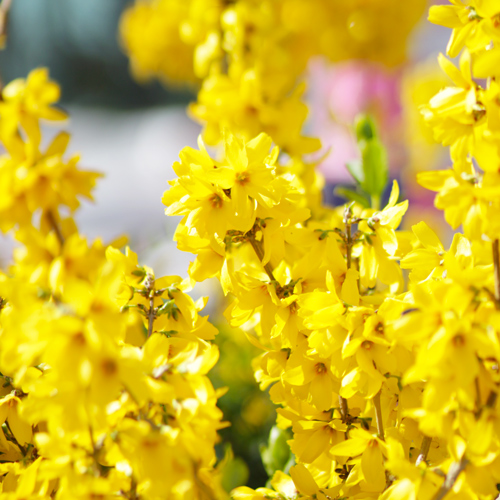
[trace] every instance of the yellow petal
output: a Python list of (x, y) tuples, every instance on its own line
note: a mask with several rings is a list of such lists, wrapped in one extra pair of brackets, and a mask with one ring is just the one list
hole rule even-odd
[(365, 480), (368, 484), (371, 491), (383, 491), (385, 484), (385, 470), (383, 466), (383, 459), (381, 450), (376, 440), (372, 440), (362, 455), (361, 462), (361, 469)]
[(445, 5), (447, 6), (431, 6), (429, 12), (428, 20), (432, 23), (453, 29), (462, 26), (462, 24), (458, 15), (460, 8), (455, 6)]
[(303, 464), (298, 464), (290, 468), (290, 475), (294, 482), (297, 489), (301, 493), (306, 495), (311, 496), (315, 495), (319, 489), (312, 475)]
[(369, 441), (361, 438), (351, 438), (341, 442), (331, 448), (330, 453), (335, 456), (355, 457), (363, 453), (367, 448)]
[(358, 271), (353, 269), (348, 269), (346, 275), (341, 291), (342, 300), (346, 303), (352, 306), (359, 306), (359, 292), (358, 283), (359, 275)]
[(413, 226), (412, 225), (412, 230), (424, 247), (427, 249), (435, 250), (437, 252), (443, 251), (443, 246), (435, 232), (423, 221)]

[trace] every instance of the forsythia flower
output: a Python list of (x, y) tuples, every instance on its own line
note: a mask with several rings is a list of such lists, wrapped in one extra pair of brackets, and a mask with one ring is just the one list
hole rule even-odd
[(62, 158), (69, 140), (68, 133), (59, 133), (45, 152), (40, 153), (40, 119), (60, 120), (64, 115), (52, 107), (59, 95), (59, 87), (49, 80), (46, 70), (35, 70), (26, 81), (18, 80), (4, 87), (0, 113), (0, 138), (7, 152), (0, 158), (1, 230), (17, 227), (14, 261), (6, 273), (0, 273), (0, 375), (3, 385), (0, 394), (0, 451), (2, 458), (0, 488), (2, 498), (114, 498), (121, 496), (150, 499), (195, 499), (223, 494), (218, 477), (214, 447), (218, 439), (217, 431), (225, 425), (216, 404), (219, 394), (206, 376), (218, 359), (218, 350), (211, 342), (217, 331), (200, 312), (206, 306), (206, 298), (194, 302), (187, 293), (192, 281), (175, 276), (156, 278), (152, 270), (138, 265), (136, 255), (128, 249), (125, 255), (112, 245), (97, 240), (91, 243), (81, 236), (72, 218), (60, 218), (61, 206), (75, 212), (81, 195), (89, 197), (98, 174), (79, 170), (76, 157), (66, 162)]

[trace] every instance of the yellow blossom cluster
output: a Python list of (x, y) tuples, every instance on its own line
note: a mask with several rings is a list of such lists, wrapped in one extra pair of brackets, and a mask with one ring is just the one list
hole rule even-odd
[(448, 48), (448, 55), (455, 58), (461, 50), (459, 69), (444, 55), (440, 55), (440, 65), (451, 80), (450, 84), (433, 97), (423, 111), (426, 120), (432, 128), (435, 139), (450, 147), (453, 168), (445, 171), (421, 174), (419, 181), (424, 187), (438, 192), (435, 205), (444, 211), (447, 222), (455, 229), (462, 224), (466, 235), (478, 241), (483, 234), (491, 240), (498, 238), (500, 206), (498, 195), (500, 184), (498, 168), (500, 163), (500, 88), (496, 78), (498, 74), (498, 60), (500, 52), (500, 6), (493, 0), (462, 2), (456, 0), (449, 6), (434, 6), (430, 12), (430, 20), (453, 29)]
[(317, 151), (321, 145), (317, 139), (303, 135), (303, 126), (307, 116), (307, 108), (302, 99), (305, 89), (302, 77), (310, 58), (323, 55), (331, 60), (364, 59), (392, 66), (402, 63), (406, 55), (406, 39), (424, 10), (425, 0), (349, 0), (240, 0), (236, 1), (212, 0), (140, 0), (125, 12), (121, 25), (121, 37), (133, 71), (138, 76), (156, 76), (162, 80), (199, 78), (200, 87), (196, 102), (190, 105), (189, 112), (204, 128), (203, 137), (207, 144), (214, 145), (221, 141), (221, 129), (229, 128), (249, 141), (263, 131), (285, 152), (300, 162), (301, 155)]
[(206, 375), (218, 358), (218, 348), (210, 342), (218, 332), (200, 312), (206, 304), (205, 298), (195, 302), (188, 294), (192, 281), (175, 276), (156, 278), (152, 270), (138, 265), (137, 256), (132, 251), (120, 252), (121, 243), (88, 242), (80, 233), (70, 215), (78, 207), (80, 196), (89, 197), (98, 174), (79, 169), (78, 158), (63, 159), (70, 135), (60, 132), (44, 152), (40, 151), (41, 120), (61, 120), (67, 116), (55, 106), (59, 96), (59, 86), (49, 79), (47, 71), (40, 68), (4, 87), (0, 104), (0, 139), (6, 151), (0, 158), (0, 230), (14, 229), (17, 242), (12, 265), (0, 273), (0, 496), (4, 499), (100, 499), (117, 498), (162, 500), (214, 499), (222, 496), (214, 449), (218, 430), (225, 425), (216, 403), (220, 392), (215, 390)]
[[(497, 498), (500, 481), (500, 410), (497, 403), (500, 380), (500, 319), (499, 184), (498, 89), (492, 55), (500, 32), (500, 4), (495, 0), (452, 0), (453, 6), (435, 6), (430, 11), (431, 20), (454, 28), (449, 48), (453, 56), (463, 48), (459, 70), (442, 55), (439, 62), (454, 84), (441, 90), (421, 111), (438, 140), (451, 147), (452, 169), (419, 174), (420, 183), (438, 192), (436, 203), (454, 230), (462, 225), (465, 234), (456, 233), (448, 249), (424, 221), (413, 226), (411, 231), (397, 231), (409, 203), (401, 200), (398, 183), (394, 180), (388, 201), (382, 209), (373, 195), (371, 204), (354, 202), (344, 207), (332, 208), (315, 206), (299, 173), (272, 144), (282, 145), (264, 126), (253, 139), (251, 125), (243, 131), (220, 119), (224, 150), (222, 156), (210, 155), (200, 137), (198, 150), (185, 147), (174, 167), (177, 177), (163, 197), (167, 214), (183, 216), (175, 235), (179, 248), (197, 255), (188, 272), (197, 281), (216, 276), (230, 302), (225, 314), (232, 325), (242, 328), (251, 342), (263, 351), (253, 364), (257, 381), (278, 406), (278, 426), (293, 433), (288, 443), (297, 463), (288, 472), (277, 471), (267, 488), (240, 487), (233, 492), (235, 500), (294, 499), (339, 499), (426, 500), (459, 499), (482, 500)], [(360, 142), (369, 154), (352, 174), (368, 190), (384, 178), (369, 146), (376, 133), (368, 120), (358, 126)]]

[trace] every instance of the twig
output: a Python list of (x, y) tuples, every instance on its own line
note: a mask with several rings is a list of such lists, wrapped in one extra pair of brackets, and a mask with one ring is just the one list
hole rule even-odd
[(131, 500), (135, 500), (139, 498), (137, 494), (137, 482), (132, 476), (131, 482), (131, 486), (128, 498)]
[(145, 283), (145, 287), (149, 292), (149, 296), (150, 302), (149, 300), (148, 323), (148, 339), (152, 335), (153, 331), (153, 327), (155, 316), (155, 311), (154, 302), (155, 292), (154, 288), (155, 280), (153, 275), (148, 273), (146, 277)]
[(12, 4), (12, 0), (3, 0), (0, 6), (0, 47), (4, 49), (5, 45), (7, 36), (7, 31), (8, 17), (10, 9)]
[(376, 418), (376, 422), (379, 438), (384, 441), (385, 441), (383, 422), (381, 407), (380, 399), (381, 391), (379, 391), (373, 398), (373, 403), (375, 408)]
[[(264, 254), (261, 244), (257, 241), (253, 235), (249, 235), (248, 239), (258, 258), (261, 263), (263, 262)], [(269, 262), (263, 266), (271, 281), (276, 282), (277, 281), (273, 273), (273, 270)]]
[(487, 398), (486, 405), (487, 408), (494, 408), (495, 405), (497, 400), (498, 394), (496, 391), (491, 391)]
[(469, 461), (463, 456), (459, 462), (453, 462), (450, 467), (443, 483), (443, 484), (431, 500), (442, 500), (446, 495), (453, 487), (459, 476), (462, 471), (464, 471)]
[(351, 231), (352, 227), (351, 216), (352, 216), (351, 207), (346, 205), (344, 212), (344, 221), (346, 228), (346, 236), (345, 241), (346, 249), (346, 253), (347, 269), (351, 269), (352, 263), (352, 249), (353, 243)]
[(481, 407), (481, 397), (479, 381), (479, 377), (476, 377), (474, 382), (475, 384), (476, 399), (475, 403), (477, 408), (475, 413), (476, 417), (477, 418), (481, 413), (482, 408)]
[(428, 436), (424, 436), (422, 442), (420, 451), (416, 461), (416, 466), (417, 466), (421, 465), (419, 464), (426, 461), (428, 453), (430, 449), (431, 441), (432, 443), (432, 438)]
[(51, 210), (49, 210), (45, 213), (47, 214), (47, 219), (49, 222), (54, 231), (61, 246), (61, 248), (64, 244), (65, 240), (60, 228), (59, 224), (54, 214)]
[(342, 422), (345, 423), (347, 422), (349, 413), (347, 399), (339, 395), (339, 403)]

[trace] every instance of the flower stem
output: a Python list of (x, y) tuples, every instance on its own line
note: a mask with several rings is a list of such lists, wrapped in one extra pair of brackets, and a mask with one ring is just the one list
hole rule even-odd
[(339, 395), (339, 402), (341, 417), (343, 423), (346, 423), (348, 419), (349, 412), (347, 399)]
[(344, 212), (344, 221), (346, 229), (345, 241), (346, 251), (346, 259), (347, 269), (351, 269), (352, 263), (352, 248), (353, 244), (352, 233), (352, 221), (351, 223), (352, 214), (350, 206), (346, 206)]
[(65, 240), (58, 222), (55, 215), (54, 214), (50, 209), (46, 214), (47, 214), (47, 219), (49, 223), (54, 231), (59, 242), (61, 246), (61, 248), (64, 244)]
[(422, 441), (420, 452), (417, 458), (415, 466), (416, 465), (417, 466), (421, 463), (426, 461), (427, 457), (430, 447), (432, 439), (432, 438), (428, 436), (424, 436), (424, 437)]
[(149, 300), (148, 323), (148, 333), (147, 338), (151, 337), (153, 330), (153, 326), (155, 318), (155, 309), (154, 305), (155, 289), (154, 284), (155, 286), (155, 280), (152, 274), (148, 273), (146, 277), (144, 285), (146, 289), (149, 293)]
[[(264, 254), (261, 243), (255, 239), (254, 235), (249, 235), (248, 239), (258, 258), (261, 263), (263, 262)], [(273, 273), (273, 269), (269, 262), (263, 266), (271, 281), (276, 282), (277, 281)]]
[(376, 422), (379, 438), (384, 441), (385, 441), (383, 422), (381, 407), (380, 399), (381, 391), (379, 391), (373, 398), (373, 403), (375, 408), (376, 418)]
[(453, 487), (459, 476), (462, 471), (464, 471), (469, 461), (463, 456), (459, 462), (453, 462), (450, 467), (446, 476), (443, 484), (431, 500), (442, 500), (446, 495)]

